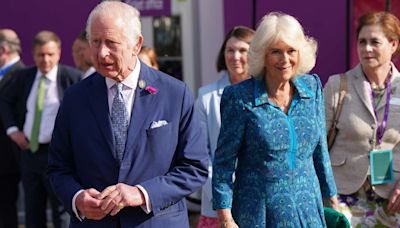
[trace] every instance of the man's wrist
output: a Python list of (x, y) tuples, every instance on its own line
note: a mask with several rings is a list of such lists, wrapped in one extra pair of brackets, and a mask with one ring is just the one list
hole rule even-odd
[(80, 213), (76, 205), (76, 200), (79, 194), (85, 190), (82, 189), (75, 193), (74, 197), (73, 195), (72, 204), (72, 209), (74, 213), (76, 218), (80, 221), (82, 222), (85, 217), (85, 216)]
[(152, 210), (151, 202), (148, 195), (147, 191), (140, 185), (136, 185), (135, 188), (136, 186), (139, 190), (141, 197), (142, 205), (139, 206), (144, 210), (144, 212), (147, 214), (149, 214)]

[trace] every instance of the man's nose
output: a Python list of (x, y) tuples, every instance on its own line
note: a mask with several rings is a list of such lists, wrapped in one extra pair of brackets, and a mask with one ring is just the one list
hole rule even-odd
[(44, 62), (48, 62), (50, 60), (50, 56), (48, 55), (43, 55), (43, 58)]
[(100, 44), (98, 49), (98, 53), (100, 57), (105, 57), (109, 55), (109, 51), (110, 52), (108, 47), (103, 43), (101, 44)]

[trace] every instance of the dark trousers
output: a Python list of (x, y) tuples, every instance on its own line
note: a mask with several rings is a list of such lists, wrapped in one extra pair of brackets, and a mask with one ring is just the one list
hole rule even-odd
[(22, 173), (22, 180), (25, 197), (24, 198), (25, 206), (26, 228), (42, 228), (46, 227), (46, 217), (47, 199), (49, 199), (52, 211), (52, 217), (54, 228), (61, 228), (61, 220), (60, 216), (62, 212), (62, 207), (60, 202), (56, 197), (52, 189), (46, 172), (48, 161), (48, 144), (45, 145), (40, 145), (38, 151), (33, 154), (30, 150), (22, 151), (21, 159)]
[(10, 174), (8, 175), (0, 175), (0, 179), (3, 184), (0, 188), (0, 195), (2, 198), (0, 201), (0, 228), (18, 228), (17, 202), (18, 196), (18, 192), (19, 174)]

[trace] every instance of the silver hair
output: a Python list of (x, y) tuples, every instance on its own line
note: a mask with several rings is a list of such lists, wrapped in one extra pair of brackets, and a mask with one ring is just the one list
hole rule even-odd
[(122, 2), (116, 1), (103, 1), (94, 8), (89, 15), (86, 27), (87, 37), (90, 43), (91, 29), (92, 23), (94, 19), (100, 16), (110, 17), (116, 20), (120, 19), (123, 24), (123, 28), (124, 34), (130, 44), (134, 45), (138, 42), (138, 38), (141, 34), (141, 29), (140, 14), (138, 10), (132, 6), (128, 4)]
[(295, 75), (301, 75), (310, 71), (314, 67), (316, 62), (317, 42), (311, 37), (309, 37), (304, 34), (303, 28), (297, 19), (292, 16), (282, 13), (276, 12), (272, 12), (263, 17), (257, 29), (249, 48), (249, 73), (256, 77), (262, 77), (265, 73), (265, 58), (266, 52), (271, 45), (280, 40), (299, 51), (299, 60), (297, 68), (295, 70)]
[(0, 46), (7, 45), (10, 50), (11, 53), (18, 53), (20, 54), (22, 50), (21, 47), (21, 43), (19, 38), (15, 32), (16, 31), (14, 31), (10, 29), (0, 29)]

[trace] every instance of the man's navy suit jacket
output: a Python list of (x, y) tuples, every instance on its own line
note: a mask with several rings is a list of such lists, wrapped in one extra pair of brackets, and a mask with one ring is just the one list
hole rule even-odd
[[(188, 227), (187, 209), (183, 198), (198, 189), (205, 181), (207, 176), (208, 156), (206, 150), (205, 140), (202, 135), (194, 107), (194, 100), (188, 87), (182, 82), (138, 62), (141, 66), (139, 80), (145, 81), (146, 86), (150, 86), (156, 89), (157, 93), (151, 93), (149, 89), (137, 87), (135, 93), (134, 102), (123, 160), (121, 164), (117, 161), (111, 126), (105, 78), (97, 73), (71, 87), (66, 93), (58, 114), (50, 147), (49, 160), (49, 176), (56, 193), (71, 214), (71, 227), (116, 227), (118, 221), (122, 227)], [(72, 199), (77, 190), (94, 188), (100, 192), (109, 186), (120, 182), (133, 186), (141, 185), (148, 193), (152, 208), (152, 212), (148, 215), (139, 207), (126, 207), (113, 217), (109, 215), (100, 221), (86, 219), (80, 222), (72, 212)], [(151, 128), (151, 123), (164, 120), (169, 124), (156, 128)]]

